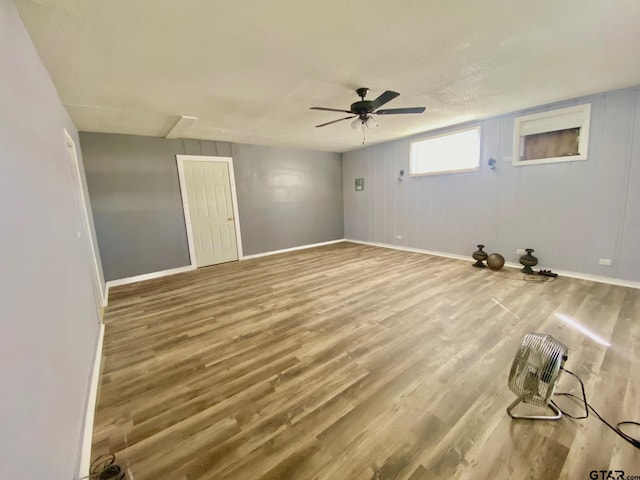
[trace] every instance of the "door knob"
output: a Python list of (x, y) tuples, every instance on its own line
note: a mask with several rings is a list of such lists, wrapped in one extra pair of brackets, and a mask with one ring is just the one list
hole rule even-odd
[(230, 217), (226, 220), (228, 221), (232, 221), (235, 219), (232, 217)]

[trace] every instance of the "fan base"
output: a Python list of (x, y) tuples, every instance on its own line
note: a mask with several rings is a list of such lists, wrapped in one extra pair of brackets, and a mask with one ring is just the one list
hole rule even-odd
[(365, 98), (369, 91), (369, 88), (363, 87), (356, 89), (356, 91), (357, 95), (361, 97), (362, 101)]
[(515, 400), (512, 404), (507, 407), (507, 412), (512, 419), (542, 420), (553, 421), (560, 420), (562, 417), (562, 413), (553, 401), (549, 402), (548, 406), (556, 415), (519, 415), (513, 413), (514, 408), (519, 404), (524, 401), (524, 397), (522, 396)]

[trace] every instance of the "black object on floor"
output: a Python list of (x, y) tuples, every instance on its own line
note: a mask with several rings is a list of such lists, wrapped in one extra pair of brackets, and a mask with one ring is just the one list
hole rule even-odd
[(100, 456), (93, 461), (90, 468), (90, 475), (87, 477), (83, 477), (84, 479), (89, 478), (96, 478), (99, 480), (126, 480), (126, 474), (119, 465), (115, 464), (115, 454), (106, 454)]
[(541, 270), (537, 272), (540, 275), (550, 277), (558, 277), (558, 274), (553, 272), (550, 270)]

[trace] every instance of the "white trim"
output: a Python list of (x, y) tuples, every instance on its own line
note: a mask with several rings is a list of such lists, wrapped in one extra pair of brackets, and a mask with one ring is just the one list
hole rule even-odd
[[(602, 283), (632, 288), (640, 289), (640, 282), (596, 275), (560, 270), (553, 270), (560, 276)], [(374, 242), (369, 242), (345, 238), (344, 241), (354, 243), (385, 248), (412, 252), (473, 262), (470, 255), (462, 255), (414, 248), (389, 244)], [(505, 266), (521, 269), (522, 265), (510, 262), (505, 262)]]
[[(241, 237), (241, 233), (239, 219), (239, 212), (237, 200), (237, 195), (235, 177), (233, 162), (233, 158), (228, 156), (229, 160), (228, 167), (229, 165), (230, 182), (232, 198), (232, 202), (234, 211), (234, 220), (235, 226), (238, 257), (240, 261), (243, 257), (243, 251)], [(214, 157), (217, 158), (222, 158), (220, 157)]]
[[(590, 281), (608, 284), (626, 287), (640, 289), (640, 282), (596, 275), (560, 270), (553, 270), (561, 276)], [(522, 266), (519, 264), (514, 264), (518, 269)]]
[(102, 322), (99, 326), (99, 332), (94, 361), (86, 410), (81, 449), (79, 472), (79, 478), (83, 478), (89, 475), (91, 459), (91, 451), (93, 430), (98, 389), (99, 385), (105, 325)]
[(179, 178), (180, 189), (185, 220), (185, 225), (187, 236), (190, 260), (191, 266), (197, 267), (195, 255), (195, 249), (191, 227), (191, 222), (188, 203), (188, 197), (186, 187), (186, 181), (184, 171), (184, 161), (217, 162), (223, 162), (227, 164), (229, 170), (229, 174), (231, 191), (236, 238), (238, 260), (244, 259), (243, 255), (237, 198), (235, 177), (232, 157), (205, 156), (187, 155), (176, 155)]
[(182, 267), (179, 267), (162, 271), (153, 272), (125, 278), (121, 279), (106, 281), (106, 295), (108, 300), (109, 289), (113, 287), (134, 283), (162, 277), (186, 272), (195, 270), (196, 267), (190, 265)]
[[(92, 273), (93, 281), (96, 282), (95, 289), (98, 297), (99, 307), (106, 307), (106, 296), (102, 289), (102, 280), (99, 275), (100, 270), (98, 265), (97, 256), (94, 245), (95, 245), (90, 222), (89, 217), (86, 200), (80, 169), (76, 146), (74, 141), (66, 129), (63, 129), (66, 148), (71, 157), (73, 173), (72, 173), (77, 181), (78, 193), (80, 197), (80, 206), (83, 225), (88, 242), (88, 247), (92, 262)], [(76, 180), (72, 183), (76, 184)]]
[[(514, 124), (514, 138), (512, 158), (512, 166), (517, 167), (540, 164), (587, 160), (588, 152), (590, 121), (591, 103), (576, 106), (551, 110), (535, 114), (523, 116), (516, 118)], [(524, 147), (522, 140), (525, 136), (580, 127), (578, 155), (524, 160), (520, 160)]]
[(312, 244), (310, 244), (284, 249), (273, 251), (266, 252), (244, 256), (243, 259), (244, 260), (252, 259), (267, 256), (279, 254), (294, 251), (307, 249), (317, 247), (329, 245), (343, 242), (347, 241), (345, 238), (329, 241)]
[[(106, 282), (106, 297), (108, 298), (109, 289), (114, 287), (153, 279), (176, 274), (183, 273), (195, 270), (197, 268), (192, 265), (166, 270), (154, 272), (116, 280), (111, 280)], [(327, 245), (338, 243), (346, 241), (344, 238), (330, 241), (306, 245), (279, 250), (250, 255), (242, 257), (242, 260), (261, 257), (275, 254)]]
[(392, 249), (406, 251), (417, 253), (427, 254), (436, 256), (450, 258), (460, 260), (469, 260), (470, 256), (466, 256), (457, 254), (452, 254), (443, 252), (427, 250), (409, 247), (395, 245), (376, 242), (372, 242), (356, 240), (348, 238), (344, 240), (347, 242)]

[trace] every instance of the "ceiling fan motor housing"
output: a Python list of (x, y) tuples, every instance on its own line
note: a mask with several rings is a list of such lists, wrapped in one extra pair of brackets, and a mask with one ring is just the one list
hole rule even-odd
[(352, 112), (360, 116), (365, 116), (370, 113), (374, 110), (373, 101), (364, 100), (353, 103), (350, 108)]
[(356, 102), (350, 105), (350, 110), (354, 113), (358, 115), (362, 121), (367, 120), (367, 115), (374, 110), (374, 102), (370, 100), (365, 100), (366, 95), (369, 93), (369, 88), (361, 87), (356, 90), (357, 95), (361, 98), (361, 101)]

